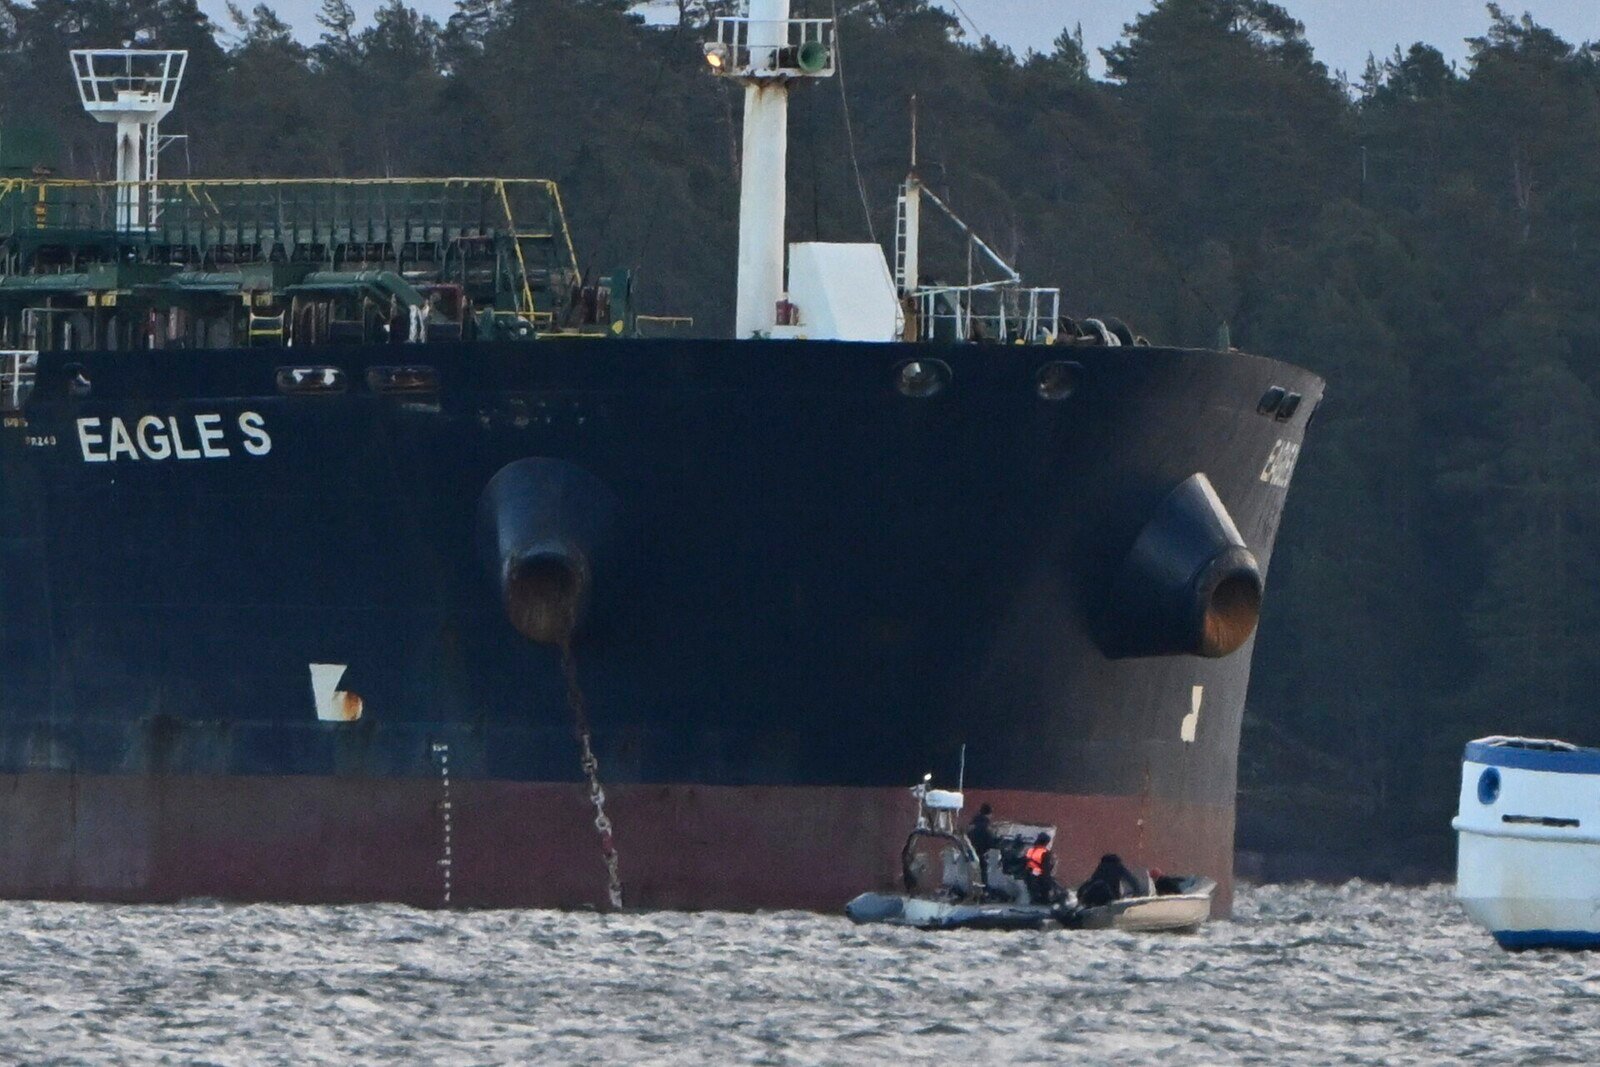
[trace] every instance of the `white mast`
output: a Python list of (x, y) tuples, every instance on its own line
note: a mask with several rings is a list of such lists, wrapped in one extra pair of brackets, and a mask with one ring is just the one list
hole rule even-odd
[[(186, 63), (186, 50), (82, 49), (70, 52), (82, 106), (98, 121), (116, 125), (117, 197), (117, 229), (137, 229), (155, 221), (154, 183), (158, 174), (157, 160), (161, 144), (159, 123), (173, 108)], [(143, 210), (147, 186), (151, 202), (149, 215)]]
[(777, 323), (777, 303), (784, 290), (786, 186), (787, 97), (792, 78), (828, 76), (834, 73), (831, 19), (789, 19), (790, 0), (750, 0), (746, 17), (718, 19), (718, 39), (705, 45), (705, 55), (714, 72), (739, 79), (745, 86), (745, 108), (743, 120), (736, 323), (736, 337), (767, 336)]
[(895, 281), (901, 297), (913, 295), (918, 287), (920, 276), (920, 225), (921, 185), (916, 173), (917, 159), (917, 121), (916, 96), (912, 95), (910, 102), (910, 166), (899, 196), (897, 223), (897, 257)]
[[(746, 81), (742, 149), (736, 324), (735, 337), (742, 338), (769, 333), (776, 322), (776, 304), (783, 290), (785, 251), (787, 108), (788, 86), (786, 79), (750, 79)], [(790, 0), (750, 0), (750, 60), (753, 68), (775, 67), (777, 49), (786, 33)]]

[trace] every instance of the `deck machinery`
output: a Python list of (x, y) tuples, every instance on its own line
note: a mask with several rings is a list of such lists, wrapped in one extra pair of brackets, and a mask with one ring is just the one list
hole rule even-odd
[(558, 190), (548, 180), (487, 178), (157, 181), (149, 188), (157, 218), (135, 227), (118, 218), (122, 183), (9, 178), (0, 183), (0, 347), (31, 350), (160, 348), (507, 339), (574, 333), (631, 334), (630, 277), (623, 271), (592, 285), (582, 284)]
[(71, 52), (74, 80), (85, 111), (116, 129), (115, 182), (55, 181), (52, 138), (10, 130), (0, 140), (0, 345), (34, 351), (517, 339), (559, 333), (629, 333), (633, 327), (627, 274), (583, 286), (559, 193), (551, 181), (470, 178), (162, 181), (158, 169), (162, 150), (181, 138), (160, 134), (159, 125), (175, 105), (188, 57), (182, 50), (82, 49)]

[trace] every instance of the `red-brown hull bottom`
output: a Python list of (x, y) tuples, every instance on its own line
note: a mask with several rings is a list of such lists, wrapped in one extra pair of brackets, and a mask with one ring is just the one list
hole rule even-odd
[[(579, 785), (452, 780), (447, 790), (442, 780), (309, 777), (94, 776), (44, 773), (0, 777), (0, 897), (160, 903), (186, 898), (313, 903), (392, 901), (424, 906), (584, 908), (605, 902), (605, 875), (587, 796)], [(857, 892), (897, 889), (900, 850), (916, 810), (908, 790), (893, 788), (618, 785), (608, 792), (628, 907), (676, 909), (838, 909)], [(1118, 852), (1131, 864), (1214, 877), (1220, 886), (1214, 913), (1224, 917), (1232, 906), (1233, 806), (1174, 804), (1151, 798), (969, 790), (967, 815), (987, 801), (1000, 817), (1058, 825), (1059, 878), (1068, 883), (1085, 877), (1102, 852)]]

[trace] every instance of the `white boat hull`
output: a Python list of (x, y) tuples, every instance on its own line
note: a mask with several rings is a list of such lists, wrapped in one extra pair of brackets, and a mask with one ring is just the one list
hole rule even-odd
[(1551, 947), (1600, 949), (1600, 754), (1591, 750), (1553, 751), (1473, 741), (1464, 760), (1458, 813), (1453, 825), (1458, 833), (1457, 896), (1470, 917), (1487, 929), (1502, 946), (1513, 949)]
[(1133, 932), (1192, 932), (1209, 918), (1212, 894), (1208, 891), (1203, 893), (1129, 898), (1086, 911), (1081, 925), (1082, 929), (1115, 929)]

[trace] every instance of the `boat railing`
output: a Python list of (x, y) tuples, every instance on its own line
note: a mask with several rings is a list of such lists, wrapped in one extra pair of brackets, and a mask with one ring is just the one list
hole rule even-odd
[(1543, 738), (1536, 738), (1508, 735), (1493, 735), (1477, 739), (1472, 743), (1496, 747), (1516, 748), (1556, 752), (1572, 752), (1579, 751), (1579, 746), (1562, 740)]
[(31, 350), (0, 350), (0, 410), (15, 412), (20, 410), (31, 394), (37, 371), (38, 352)]
[(1056, 342), (1060, 313), (1060, 290), (1056, 288), (1024, 288), (1005, 280), (966, 286), (934, 286), (919, 288), (913, 294), (917, 304), (919, 338), (962, 342), (981, 341), (1004, 343), (1052, 344)]

